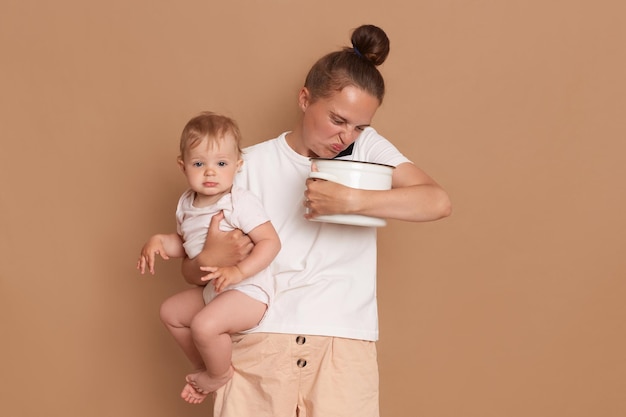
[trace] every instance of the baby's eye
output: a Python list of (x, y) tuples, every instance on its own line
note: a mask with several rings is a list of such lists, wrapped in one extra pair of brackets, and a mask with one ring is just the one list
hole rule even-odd
[(218, 164), (218, 166), (223, 167), (227, 166), (228, 164), (227, 162), (223, 161), (219, 161)]
[(204, 165), (203, 162), (195, 161), (197, 162), (193, 162), (192, 165), (194, 167), (202, 167)]

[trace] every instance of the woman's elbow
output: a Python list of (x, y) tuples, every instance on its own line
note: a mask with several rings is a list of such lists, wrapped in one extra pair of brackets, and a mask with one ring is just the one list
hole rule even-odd
[(442, 218), (449, 217), (452, 213), (452, 204), (450, 199), (447, 193), (445, 195), (445, 200), (442, 204)]
[(452, 206), (451, 201), (448, 194), (444, 190), (440, 189), (439, 195), (437, 196), (434, 208), (434, 213), (436, 217), (434, 220), (444, 219), (452, 214)]

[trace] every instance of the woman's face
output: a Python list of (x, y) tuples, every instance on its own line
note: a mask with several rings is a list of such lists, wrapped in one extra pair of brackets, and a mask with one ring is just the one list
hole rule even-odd
[(310, 94), (306, 88), (302, 89), (299, 96), (299, 104), (304, 113), (302, 125), (301, 143), (294, 144), (296, 152), (309, 157), (333, 158), (353, 143), (364, 129), (369, 126), (374, 115), (379, 106), (378, 98), (357, 87), (349, 86), (327, 98), (321, 98), (311, 101)]

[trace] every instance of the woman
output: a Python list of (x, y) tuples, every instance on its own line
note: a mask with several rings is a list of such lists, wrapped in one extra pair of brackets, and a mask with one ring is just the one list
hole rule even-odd
[[(271, 267), (276, 283), (275, 302), (258, 327), (251, 333), (236, 339), (233, 354), (234, 377), (216, 396), (215, 417), (245, 416), (372, 417), (379, 415), (378, 382), (375, 342), (378, 337), (376, 295), (376, 229), (369, 227), (349, 226), (307, 221), (317, 216), (335, 214), (355, 214), (417, 222), (437, 220), (450, 214), (450, 201), (445, 191), (430, 177), (399, 152), (390, 142), (369, 126), (384, 97), (384, 80), (376, 67), (384, 62), (389, 52), (389, 40), (383, 30), (370, 24), (353, 30), (351, 46), (324, 56), (312, 67), (297, 97), (301, 115), (292, 130), (244, 150), (244, 168), (235, 182), (259, 196), (281, 238), (282, 250)], [(391, 190), (380, 191), (358, 190), (327, 181), (308, 179), (311, 157), (353, 159), (395, 166)], [(201, 284), (201, 266), (234, 263), (250, 249), (250, 242), (240, 233), (224, 233), (217, 230), (217, 216), (211, 225), (204, 250), (199, 256), (183, 263), (183, 274), (190, 283)]]

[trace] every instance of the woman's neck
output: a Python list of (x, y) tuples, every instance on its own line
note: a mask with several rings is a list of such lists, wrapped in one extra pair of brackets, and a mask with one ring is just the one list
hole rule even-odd
[(299, 127), (285, 135), (285, 139), (288, 145), (297, 153), (306, 157), (311, 157), (311, 151), (307, 148), (303, 142)]

